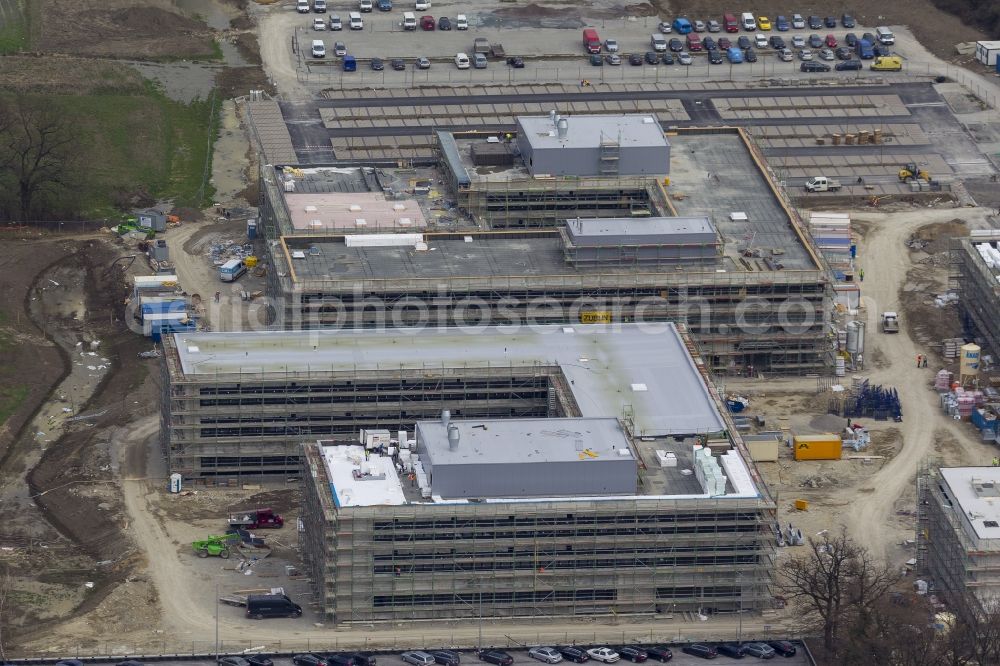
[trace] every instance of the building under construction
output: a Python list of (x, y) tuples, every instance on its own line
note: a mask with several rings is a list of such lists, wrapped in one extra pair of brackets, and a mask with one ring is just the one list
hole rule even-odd
[(935, 593), (944, 596), (957, 610), (978, 614), (987, 611), (995, 612), (997, 600), (1000, 596), (1000, 467), (969, 467), (949, 468), (927, 467), (918, 474), (918, 573), (933, 580)]
[[(766, 608), (773, 603), (772, 576), (775, 554), (775, 505), (720, 405), (720, 399), (682, 337), (672, 325), (651, 332), (636, 324), (616, 327), (541, 327), (513, 333), (488, 329), (464, 336), (447, 330), (301, 333), (321, 341), (317, 361), (328, 366), (323, 384), (329, 386), (331, 373), (357, 384), (376, 384), (388, 394), (368, 399), (368, 415), (385, 409), (383, 419), (357, 420), (356, 425), (375, 422), (387, 432), (366, 428), (310, 443), (304, 447), (303, 555), (320, 605), (328, 621), (338, 624), (487, 617), (572, 617), (584, 615), (650, 615), (680, 611), (722, 612)], [(537, 376), (549, 388), (531, 396), (499, 386), (498, 378)], [(430, 377), (479, 383), (474, 395), (429, 388)], [(400, 384), (413, 385), (402, 400), (394, 393)]]
[(960, 295), (959, 302), (965, 327), (976, 335), (982, 346), (988, 348), (994, 355), (1000, 353), (1000, 230), (973, 231), (971, 236), (953, 240), (952, 261)]
[[(522, 163), (474, 166), (472, 154), (502, 152), (517, 160), (528, 149), (518, 144), (534, 142), (530, 160), (549, 172), (568, 149), (560, 148), (558, 130), (520, 126), (529, 136), (508, 142), (441, 134), (443, 180), (451, 181), (456, 209), (472, 218), (445, 231), (426, 214), (427, 228), (394, 228), (395, 234), (361, 234), (327, 225), (321, 234), (307, 234), (307, 226), (283, 222), (267, 231), (272, 265), (267, 277), (273, 327), (287, 330), (397, 326), (471, 326), (487, 324), (670, 321), (685, 324), (712, 370), (730, 375), (765, 372), (792, 374), (819, 372), (832, 363), (833, 341), (828, 326), (830, 273), (769, 175), (756, 150), (740, 130), (678, 131), (667, 136), (640, 116), (635, 118), (634, 146), (622, 135), (619, 173), (545, 175)], [(620, 186), (612, 187), (616, 204), (581, 207), (589, 179), (610, 179), (641, 179), (642, 211), (624, 200)], [(601, 171), (601, 145), (580, 139), (580, 160)], [(515, 214), (545, 217), (544, 224), (499, 224), (497, 216)], [(504, 201), (489, 203), (476, 188), (492, 189), (496, 183)], [(273, 184), (264, 188), (265, 199), (282, 195)], [(569, 129), (586, 128), (582, 117), (573, 117)], [(669, 185), (649, 172), (670, 173)], [(456, 172), (470, 179), (465, 185), (454, 180)], [(532, 119), (534, 125), (551, 122), (545, 117)]]

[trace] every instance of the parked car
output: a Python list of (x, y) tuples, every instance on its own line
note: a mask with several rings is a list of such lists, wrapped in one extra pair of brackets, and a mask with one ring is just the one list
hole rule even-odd
[(654, 51), (649, 51), (645, 53), (645, 62), (652, 65), (655, 65), (659, 63), (659, 54)]
[(347, 54), (347, 50), (346, 45), (342, 42), (335, 42), (333, 49), (335, 56), (341, 57)]
[(599, 54), (591, 54), (589, 57), (590, 64), (593, 66), (603, 66), (604, 61), (602, 56)]
[(391, 61), (391, 66), (394, 71), (402, 71), (406, 69), (406, 65), (403, 59), (396, 58)]
[(447, 31), (451, 31), (452, 27), (450, 19), (446, 16), (443, 16), (438, 19), (437, 26), (438, 30)]
[(768, 36), (759, 33), (754, 36), (754, 43), (757, 48), (768, 48)]
[(831, 16), (827, 16), (824, 20), (825, 27), (830, 28), (837, 28), (837, 21), (836, 17)]
[(835, 48), (838, 46), (838, 42), (836, 38), (833, 34), (828, 34), (825, 38), (825, 45), (830, 48)]
[(717, 654), (737, 659), (743, 658), (745, 653), (743, 649), (740, 645), (732, 644), (720, 644), (715, 647)]
[(721, 64), (724, 62), (724, 58), (721, 52), (717, 50), (713, 50), (708, 52), (708, 57), (710, 64)]
[(738, 47), (745, 50), (751, 48), (752, 44), (751, 40), (746, 35), (742, 35), (738, 37), (737, 42)]
[(583, 649), (572, 646), (563, 646), (555, 648), (558, 650), (565, 660), (577, 663), (585, 663), (590, 659), (587, 653)]
[(431, 4), (430, 0), (415, 0), (415, 11), (425, 11), (431, 8)]
[(436, 663), (445, 666), (457, 666), (460, 664), (461, 660), (459, 653), (448, 650), (438, 650), (429, 652), (434, 659)]
[(507, 64), (511, 67), (515, 69), (521, 69), (525, 67), (523, 58), (516, 56), (511, 57), (507, 58)]
[(643, 65), (643, 57), (635, 52), (634, 54), (628, 55), (628, 61), (630, 65), (635, 66), (639, 66)]
[(671, 23), (668, 21), (661, 21), (658, 25), (658, 29), (660, 33), (664, 34), (668, 34), (672, 33), (673, 29)]
[(562, 655), (554, 648), (543, 646), (535, 647), (528, 650), (528, 656), (544, 663), (553, 664), (560, 663), (563, 659)]
[(787, 641), (769, 641), (767, 644), (774, 649), (776, 653), (784, 657), (788, 657), (795, 656), (797, 652), (797, 649), (795, 645)]
[(435, 659), (431, 654), (421, 651), (410, 651), (404, 652), (400, 655), (401, 660), (413, 666), (431, 666), (435, 663)]
[(472, 64), (475, 69), (486, 69), (488, 66), (488, 61), (485, 54), (480, 52), (476, 52), (472, 54)]
[(715, 20), (709, 20), (707, 23), (707, 31), (711, 33), (716, 33), (721, 31), (721, 26), (719, 22)]
[(663, 646), (653, 646), (645, 649), (650, 659), (662, 662), (666, 662), (671, 660), (673, 656), (672, 651), (669, 647)]
[(866, 40), (873, 44), (877, 42), (876, 38), (874, 34), (869, 32), (864, 32), (861, 38), (862, 40)]
[(265, 655), (259, 654), (246, 654), (243, 658), (252, 666), (273, 666), (273, 662), (272, 659)]
[(765, 16), (759, 16), (757, 19), (757, 26), (759, 30), (766, 31), (770, 31), (772, 28), (772, 24), (769, 18)]
[(809, 36), (808, 40), (808, 44), (810, 48), (817, 49), (823, 47), (823, 40), (819, 35), (814, 33)]
[(605, 50), (609, 53), (617, 53), (619, 50), (619, 45), (616, 39), (606, 39), (604, 46)]
[(677, 38), (673, 38), (669, 40), (668, 47), (671, 52), (678, 53), (684, 51), (684, 46), (683, 41)]
[(478, 660), (498, 666), (511, 666), (513, 663), (513, 658), (505, 652), (498, 650), (483, 650), (478, 653)]
[(606, 62), (610, 65), (616, 66), (621, 65), (621, 58), (618, 54), (612, 53), (606, 56)]
[(721, 37), (717, 40), (717, 44), (720, 51), (724, 51), (729, 49), (733, 47), (731, 40), (726, 37)]
[(424, 57), (418, 57), (416, 61), (415, 60), (415, 65), (417, 69), (425, 70), (430, 68), (431, 64), (428, 58)]
[(842, 46), (835, 49), (834, 53), (836, 58), (840, 60), (850, 60), (853, 55), (853, 50), (845, 46)]
[(775, 657), (776, 653), (774, 649), (765, 643), (750, 643), (743, 645), (744, 653), (748, 655), (762, 659), (770, 659)]
[(327, 662), (324, 657), (314, 654), (299, 654), (292, 657), (292, 663), (296, 666), (327, 666)]
[(459, 52), (455, 55), (454, 60), (455, 66), (459, 69), (469, 69), (471, 66), (471, 61), (466, 53)]
[(343, 24), (341, 18), (335, 14), (331, 14), (329, 17), (329, 29), (332, 31), (341, 31), (343, 28)]
[(887, 56), (891, 55), (891, 51), (888, 46), (881, 44), (875, 43), (877, 44), (873, 44), (873, 49), (876, 57), (883, 56)]
[(808, 25), (810, 29), (815, 30), (821, 29), (823, 26), (823, 22), (821, 18), (817, 16), (809, 16), (808, 21)]
[(648, 654), (645, 650), (635, 646), (621, 646), (614, 648), (621, 658), (637, 663), (647, 662)]
[(791, 41), (792, 47), (797, 48), (801, 48), (805, 47), (805, 42), (806, 44), (805, 38), (801, 35), (794, 35)]
[(661, 60), (662, 64), (667, 65), (673, 65), (675, 61), (673, 54), (669, 53), (662, 53)]
[(314, 19), (312, 27), (313, 30), (321, 31), (325, 31), (327, 26), (326, 21), (322, 18), (318, 17)]
[(786, 44), (783, 38), (777, 35), (775, 35), (770, 38), (769, 42), (771, 47), (777, 50), (780, 50), (786, 48)]
[(587, 655), (598, 661), (605, 663), (614, 663), (620, 661), (620, 655), (615, 651), (609, 647), (598, 647), (587, 650)]
[(754, 63), (758, 61), (758, 57), (756, 51), (751, 48), (747, 48), (744, 52), (744, 60), (749, 63)]
[(704, 21), (698, 20), (693, 21), (693, 28), (694, 32), (702, 33), (706, 31), (706, 25)]
[(790, 24), (787, 17), (778, 15), (775, 21), (775, 29), (779, 31), (788, 31), (790, 28)]
[(311, 54), (313, 58), (325, 58), (326, 52), (325, 43), (321, 40), (313, 40), (311, 46)]
[(777, 54), (782, 61), (787, 62), (794, 60), (794, 55), (791, 50), (786, 48)]
[(792, 29), (805, 29), (805, 22), (803, 18), (800, 14), (793, 14), (792, 19)]
[(387, 12), (392, 10), (392, 0), (378, 0), (377, 6), (380, 11)]
[(435, 30), (436, 22), (433, 16), (427, 15), (422, 15), (420, 21), (420, 25), (423, 31), (431, 31)]
[(844, 39), (845, 45), (851, 48), (855, 47), (858, 41), (858, 38), (855, 33), (847, 33)]
[(370, 66), (371, 70), (376, 71), (384, 71), (384, 62), (381, 58), (373, 57), (370, 61)]
[(706, 36), (702, 41), (703, 48), (707, 51), (715, 51), (718, 47), (715, 41), (711, 36)]
[(705, 644), (696, 643), (688, 645), (682, 647), (682, 652), (705, 659), (711, 659), (717, 656), (716, 650), (710, 646)]
[(836, 59), (834, 51), (828, 48), (822, 48), (818, 53), (818, 57), (822, 60), (832, 61)]
[(856, 21), (853, 16), (844, 13), (841, 17), (841, 25), (845, 28), (850, 29), (856, 27)]
[(799, 51), (799, 59), (803, 61), (811, 61), (813, 58), (813, 52), (809, 49), (803, 49)]
[(684, 65), (691, 65), (693, 61), (692, 56), (687, 51), (683, 51), (678, 54), (678, 60), (679, 64)]
[(827, 72), (831, 71), (831, 67), (827, 64), (815, 61), (810, 61), (806, 62), (802, 62), (800, 66), (800, 71), (810, 73)]

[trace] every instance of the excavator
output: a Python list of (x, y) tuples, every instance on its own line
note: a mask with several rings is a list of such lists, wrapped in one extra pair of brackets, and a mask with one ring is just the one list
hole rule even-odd
[(898, 173), (899, 180), (905, 183), (913, 179), (920, 179), (930, 181), (931, 179), (930, 173), (925, 169), (921, 169), (914, 163), (908, 163), (901, 168)]

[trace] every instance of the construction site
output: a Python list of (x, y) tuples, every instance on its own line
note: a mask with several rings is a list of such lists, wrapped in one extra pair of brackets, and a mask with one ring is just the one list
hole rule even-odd
[[(323, 617), (335, 623), (484, 617), (642, 615), (688, 611), (721, 612), (768, 608), (775, 604), (772, 577), (776, 546), (775, 505), (723, 408), (721, 399), (682, 333), (670, 324), (653, 333), (638, 326), (545, 327), (512, 336), (490, 328), (472, 336), (442, 330), (300, 333), (292, 337), (319, 341), (317, 352), (334, 373), (361, 383), (376, 375), (390, 394), (373, 396), (369, 408), (385, 410), (385, 416), (304, 447), (303, 555)], [(547, 405), (528, 410), (523, 397), (485, 390), (478, 405), (467, 396), (444, 396), (427, 388), (428, 377), (508, 375), (520, 367), (549, 384)], [(396, 383), (410, 387), (407, 402), (440, 410), (434, 415), (401, 410)], [(409, 352), (420, 349), (420, 362)], [(248, 343), (260, 347), (267, 338)]]
[(979, 230), (966, 237), (953, 240), (952, 261), (956, 268), (957, 280), (964, 326), (978, 336), (980, 345), (995, 357), (1000, 351), (1000, 232), (993, 230)]
[[(442, 194), (419, 189), (419, 178), (408, 192), (395, 189), (389, 194), (402, 214), (385, 222), (357, 217), (354, 228), (327, 220), (313, 203), (307, 210), (316, 228), (338, 231), (309, 234), (290, 221), (297, 215), (288, 192), (331, 186), (321, 167), (282, 175), (264, 188), (262, 212), (274, 269), (267, 275), (273, 327), (289, 330), (311, 329), (651, 321), (684, 323), (712, 371), (733, 376), (761, 373), (806, 374), (833, 366), (828, 319), (832, 293), (826, 264), (793, 209), (786, 203), (742, 130), (679, 131), (649, 148), (647, 118), (622, 116), (614, 156), (602, 145), (583, 145), (588, 158), (546, 157), (546, 144), (533, 149), (480, 136), (465, 139), (439, 132), (445, 174), (455, 196), (446, 223), (426, 206), (437, 205)], [(523, 161), (529, 150), (531, 163), (553, 172), (560, 160), (587, 174), (545, 175)], [(481, 153), (505, 154), (503, 165), (479, 166), (464, 162)], [(569, 121), (545, 116), (530, 119), (536, 125), (554, 124), (544, 141), (559, 141), (559, 125)], [(341, 193), (330, 193), (347, 210), (364, 210)], [(367, 234), (363, 231), (391, 228), (401, 234)], [(566, 220), (578, 220), (579, 231), (570, 233)], [(617, 166), (616, 175), (603, 174), (608, 162)], [(632, 150), (639, 151), (632, 161), (619, 164)], [(636, 146), (629, 146), (629, 132), (637, 133)]]

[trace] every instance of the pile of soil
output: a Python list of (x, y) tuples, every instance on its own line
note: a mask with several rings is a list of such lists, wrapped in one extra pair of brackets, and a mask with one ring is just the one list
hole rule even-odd
[(178, 58), (206, 58), (214, 55), (213, 37), (209, 28), (201, 22), (171, 10), (170, 6), (156, 0), (133, 2), (86, 0), (47, 0), (37, 48), (40, 52), (106, 56), (133, 59)]

